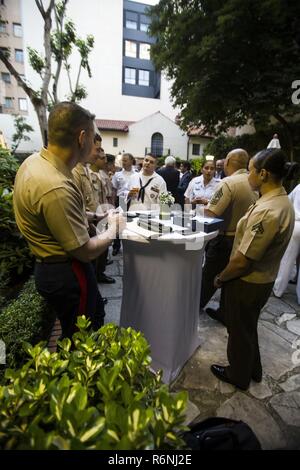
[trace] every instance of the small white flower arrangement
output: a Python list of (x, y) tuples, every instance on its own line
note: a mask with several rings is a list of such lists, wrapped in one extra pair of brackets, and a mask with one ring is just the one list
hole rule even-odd
[(159, 196), (159, 201), (161, 205), (166, 205), (170, 206), (174, 204), (175, 200), (176, 199), (172, 196), (171, 192), (162, 192)]

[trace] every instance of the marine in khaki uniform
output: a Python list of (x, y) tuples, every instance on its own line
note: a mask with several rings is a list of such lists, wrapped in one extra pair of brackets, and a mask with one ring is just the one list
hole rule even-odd
[(115, 234), (117, 228), (123, 230), (125, 223), (121, 216), (113, 215), (108, 220), (108, 229), (101, 238), (89, 236), (83, 197), (77, 186), (71, 171), (77, 163), (86, 161), (93, 150), (94, 144), (94, 116), (87, 111), (74, 103), (63, 102), (53, 107), (49, 115), (48, 128), (48, 148), (27, 158), (20, 167), (16, 176), (14, 191), (14, 208), (17, 224), (36, 258), (35, 279), (37, 289), (56, 311), (61, 323), (63, 337), (71, 337), (75, 329), (76, 318), (80, 314), (86, 314), (91, 320), (93, 329), (103, 325), (104, 312), (103, 303), (99, 293), (94, 272), (90, 261), (96, 258), (107, 248)]
[[(101, 146), (102, 138), (97, 131), (95, 138), (95, 152), (92, 152), (86, 164), (78, 163), (72, 171), (77, 184), (81, 191), (85, 202), (86, 213), (89, 221), (89, 232), (91, 236), (96, 235), (96, 224), (107, 214), (107, 204), (104, 204), (105, 196), (105, 191), (99, 174), (99, 170), (102, 165), (105, 164), (106, 158), (105, 154)], [(93, 262), (98, 282), (109, 284), (115, 283), (115, 279), (105, 274), (108, 250), (106, 250)], [(106, 303), (108, 299), (104, 298), (104, 302)]]
[(223, 232), (219, 234), (216, 238), (210, 241), (206, 250), (205, 263), (203, 270), (202, 279), (200, 309), (203, 309), (216, 290), (214, 286), (214, 277), (225, 267), (228, 262), (232, 248), (237, 223), (246, 212), (249, 206), (256, 201), (257, 196), (250, 187), (248, 181), (248, 173), (247, 169), (249, 157), (246, 151), (241, 149), (230, 151), (225, 160), (224, 167), (227, 177), (222, 180), (217, 187), (205, 211), (205, 215), (224, 219)]
[(252, 379), (259, 383), (262, 378), (262, 368), (258, 343), (257, 328), (258, 317), (271, 292), (279, 267), (280, 262), (293, 231), (294, 223), (294, 210), (282, 185), (282, 178), (293, 170), (292, 164), (286, 162), (285, 157), (281, 150), (275, 149), (268, 149), (260, 152), (250, 161), (249, 183), (253, 189), (258, 190), (261, 196), (256, 203), (251, 206), (238, 224), (230, 261), (223, 271), (217, 275), (214, 282), (216, 287), (222, 287), (223, 295), (223, 307), (219, 318), (227, 327), (229, 336), (227, 350), (229, 366), (212, 365), (211, 370), (219, 379), (237, 386), (242, 389), (247, 389)]

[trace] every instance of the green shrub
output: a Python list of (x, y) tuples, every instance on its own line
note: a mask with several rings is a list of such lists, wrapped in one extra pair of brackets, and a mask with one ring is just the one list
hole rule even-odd
[[(24, 286), (18, 298), (9, 303), (4, 307), (0, 313), (0, 339), (6, 344), (6, 363), (9, 368), (17, 368), (24, 363), (26, 359), (22, 346), (23, 342), (29, 342), (35, 344), (42, 340), (45, 340), (49, 338), (55, 319), (55, 313), (49, 308), (44, 300), (36, 291), (33, 279), (30, 279)], [(0, 372), (0, 380), (3, 375), (3, 369)]]
[(77, 324), (79, 331), (73, 335), (73, 348), (69, 339), (62, 340), (58, 353), (51, 353), (40, 344), (34, 347), (27, 345), (27, 349), (30, 359), (19, 371), (6, 371), (6, 384), (0, 388), (0, 449), (46, 449), (53, 450), (64, 449), (79, 450), (83, 449), (114, 450), (162, 449), (181, 448), (185, 446), (178, 433), (187, 429), (182, 425), (184, 417), (183, 413), (186, 405), (186, 393), (170, 394), (166, 386), (161, 384), (161, 374), (155, 375), (149, 370), (149, 346), (142, 334), (129, 328), (125, 329), (109, 324), (94, 332), (89, 331), (90, 322), (79, 316)]
[(19, 231), (16, 223), (13, 208), (13, 184), (16, 172), (19, 165), (16, 159), (10, 155), (8, 151), (1, 150), (0, 153), (0, 277), (9, 283), (17, 283), (21, 276), (32, 271), (33, 263), (33, 258), (25, 240)]
[(191, 166), (191, 168), (195, 176), (197, 176), (201, 174), (202, 167), (204, 162), (204, 157), (200, 157), (202, 158), (198, 158), (190, 160)]
[(12, 188), (17, 170), (19, 166), (18, 160), (10, 154), (9, 150), (1, 149), (0, 147), (0, 189)]

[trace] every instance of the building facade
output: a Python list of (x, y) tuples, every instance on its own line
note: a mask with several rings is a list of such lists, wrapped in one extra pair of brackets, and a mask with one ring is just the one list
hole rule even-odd
[[(21, 75), (25, 75), (24, 58), (23, 29), (22, 21), (20, 0), (1, 0), (0, 5), (0, 47), (3, 52), (10, 55), (10, 59), (14, 67)], [(0, 60), (0, 119), (2, 114), (19, 115), (28, 115), (28, 102), (26, 94), (18, 84), (16, 80), (10, 73)]]
[[(67, 16), (74, 22), (78, 36), (84, 38), (89, 34), (94, 35), (94, 47), (89, 57), (92, 78), (89, 78), (85, 70), (81, 71), (80, 82), (86, 87), (87, 97), (80, 104), (94, 113), (99, 121), (111, 122), (111, 128), (102, 129), (105, 151), (116, 155), (124, 150), (142, 158), (148, 149), (163, 155), (170, 154), (186, 159), (201, 156), (205, 145), (205, 140), (196, 136), (191, 137), (184, 133), (176, 124), (176, 117), (180, 110), (173, 107), (170, 96), (171, 84), (160, 71), (156, 71), (151, 58), (151, 47), (155, 40), (148, 35), (149, 18), (146, 11), (149, 6), (158, 3), (158, 0), (89, 0), (83, 5), (82, 0), (71, 0), (67, 7)], [(43, 22), (34, 0), (3, 0), (7, 12), (7, 4), (15, 13), (9, 18), (10, 32), (15, 24), (21, 25), (23, 38), (14, 37), (13, 33), (8, 36), (16, 42), (10, 46), (12, 50), (23, 50), (24, 64), (18, 62), (15, 67), (25, 76), (28, 83), (36, 91), (42, 86), (40, 78), (29, 65), (28, 54), (28, 45), (43, 54)], [(30, 135), (30, 141), (21, 143), (19, 150), (29, 152), (38, 150), (42, 144), (37, 118), (31, 103), (28, 98), (28, 122), (36, 131)], [(0, 127), (9, 145), (14, 131), (13, 118), (8, 114), (0, 114)], [(63, 101), (70, 94), (68, 77), (63, 72), (58, 88), (58, 97)], [(74, 82), (77, 77), (79, 58), (76, 53), (71, 56), (71, 78)], [(14, 102), (18, 104), (20, 97), (26, 97), (22, 89), (16, 85), (14, 78), (10, 78), (16, 90)], [(126, 132), (115, 123), (120, 123), (129, 123)], [(3, 96), (11, 97), (6, 90)], [(195, 146), (190, 142), (196, 139)]]

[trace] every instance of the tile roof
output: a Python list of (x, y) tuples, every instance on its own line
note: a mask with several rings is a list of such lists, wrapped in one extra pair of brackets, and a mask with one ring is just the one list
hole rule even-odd
[(136, 121), (124, 121), (118, 120), (100, 119), (96, 119), (95, 121), (97, 126), (100, 131), (103, 130), (108, 130), (124, 132), (128, 132), (129, 130), (129, 126), (135, 122)]

